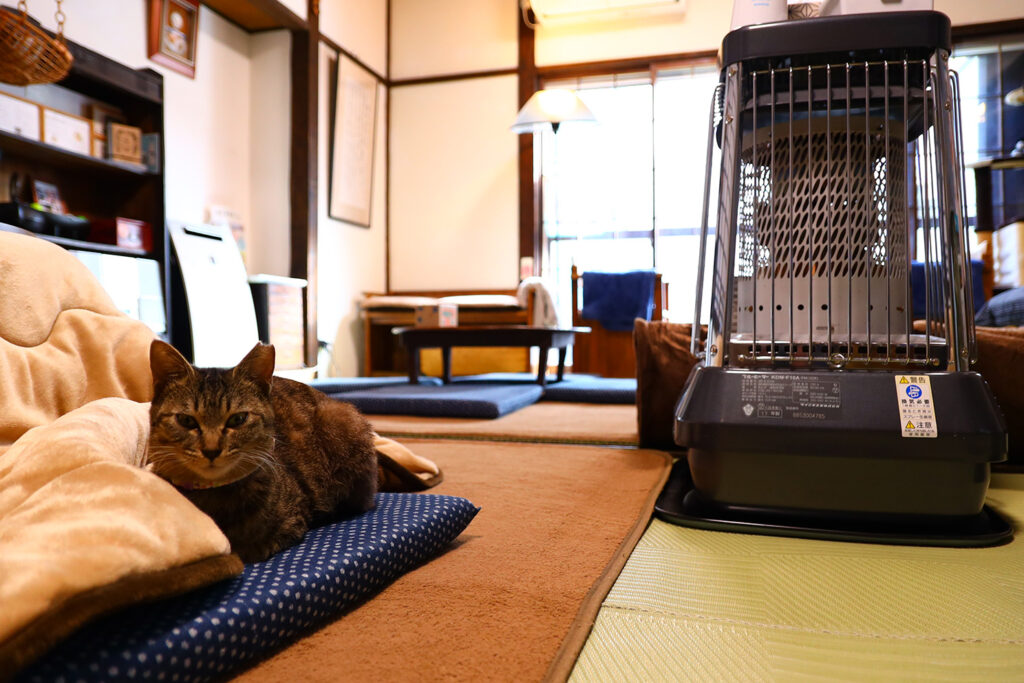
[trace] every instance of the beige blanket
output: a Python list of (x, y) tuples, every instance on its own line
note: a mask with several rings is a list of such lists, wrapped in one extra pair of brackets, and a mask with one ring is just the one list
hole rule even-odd
[[(0, 232), (0, 593), (0, 681), (10, 676), (93, 616), (133, 602), (166, 597), (237, 574), (243, 566), (216, 525), (165, 481), (143, 469), (149, 432), (148, 405), (152, 393), (148, 354), (153, 332), (119, 312), (94, 277), (74, 256), (57, 246), (35, 237)], [(419, 490), (439, 482), (442, 476), (432, 461), (417, 457), (399, 444), (381, 438), (382, 480), (388, 490)]]

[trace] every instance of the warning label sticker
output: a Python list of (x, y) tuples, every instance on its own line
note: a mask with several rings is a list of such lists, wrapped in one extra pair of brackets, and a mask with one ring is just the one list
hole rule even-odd
[(930, 383), (930, 378), (926, 375), (895, 375), (897, 401), (899, 408), (902, 436), (914, 438), (937, 438), (937, 432), (934, 405)]

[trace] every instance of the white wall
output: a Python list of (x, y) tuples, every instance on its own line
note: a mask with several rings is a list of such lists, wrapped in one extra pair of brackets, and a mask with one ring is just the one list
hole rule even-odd
[(325, 0), (320, 4), (320, 32), (370, 68), (378, 75), (387, 77), (387, 2), (378, 0)]
[(688, 0), (683, 14), (658, 14), (650, 17), (628, 18), (612, 22), (607, 21), (568, 25), (542, 25), (536, 31), (535, 59), (538, 66), (545, 66), (713, 50), (718, 49), (731, 21), (732, 3), (725, 0)]
[[(382, 85), (378, 87), (377, 118), (375, 133), (370, 227), (363, 227), (330, 218), (328, 213), (331, 148), (331, 113), (334, 84), (336, 53), (325, 45), (320, 46), (318, 213), (318, 338), (333, 345), (323, 373), (333, 376), (357, 376), (361, 373), (363, 344), (362, 327), (358, 305), (365, 291), (385, 291), (386, 240), (388, 227), (386, 219), (387, 161), (385, 153), (386, 135), (387, 89)], [(354, 0), (339, 2), (321, 2), (321, 30), (345, 50), (383, 76), (386, 69), (386, 0)]]
[(391, 185), (390, 275), (392, 289), (442, 289), (515, 288), (518, 282), (518, 149), (516, 135), (508, 129), (516, 115), (517, 75), (507, 75), (392, 88), (390, 179)]
[[(515, 288), (518, 282), (518, 204), (517, 137), (509, 129), (517, 110), (517, 77), (513, 74), (392, 87), (390, 178), (390, 284), (392, 289), (450, 289)], [(391, 77), (392, 81), (517, 68), (517, 0), (431, 0), (392, 0)]]
[(517, 67), (517, 0), (392, 0), (391, 79), (396, 80)]

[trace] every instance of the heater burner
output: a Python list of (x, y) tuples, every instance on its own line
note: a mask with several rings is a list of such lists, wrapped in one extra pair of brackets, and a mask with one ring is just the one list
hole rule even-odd
[[(722, 79), (712, 103), (705, 205), (712, 181), (711, 144), (722, 146), (710, 319), (703, 362), (691, 376), (676, 411), (675, 439), (687, 452), (694, 499), (704, 501), (701, 507), (809, 519), (847, 529), (862, 522), (966, 519), (981, 514), (991, 463), (1006, 459), (1006, 427), (985, 381), (970, 369), (974, 345), (965, 209), (957, 79), (946, 67), (950, 48), (949, 18), (935, 12), (896, 12), (794, 21), (737, 29), (724, 38)], [(912, 258), (925, 268), (924, 311), (913, 311)], [(698, 323), (705, 266), (700, 263), (696, 307)], [(701, 253), (708, 233), (705, 208)]]

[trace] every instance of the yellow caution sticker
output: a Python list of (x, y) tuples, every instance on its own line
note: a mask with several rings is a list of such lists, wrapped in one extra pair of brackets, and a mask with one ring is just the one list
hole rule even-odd
[(903, 437), (914, 438), (937, 438), (937, 425), (935, 417), (934, 401), (928, 375), (896, 375), (896, 391)]

